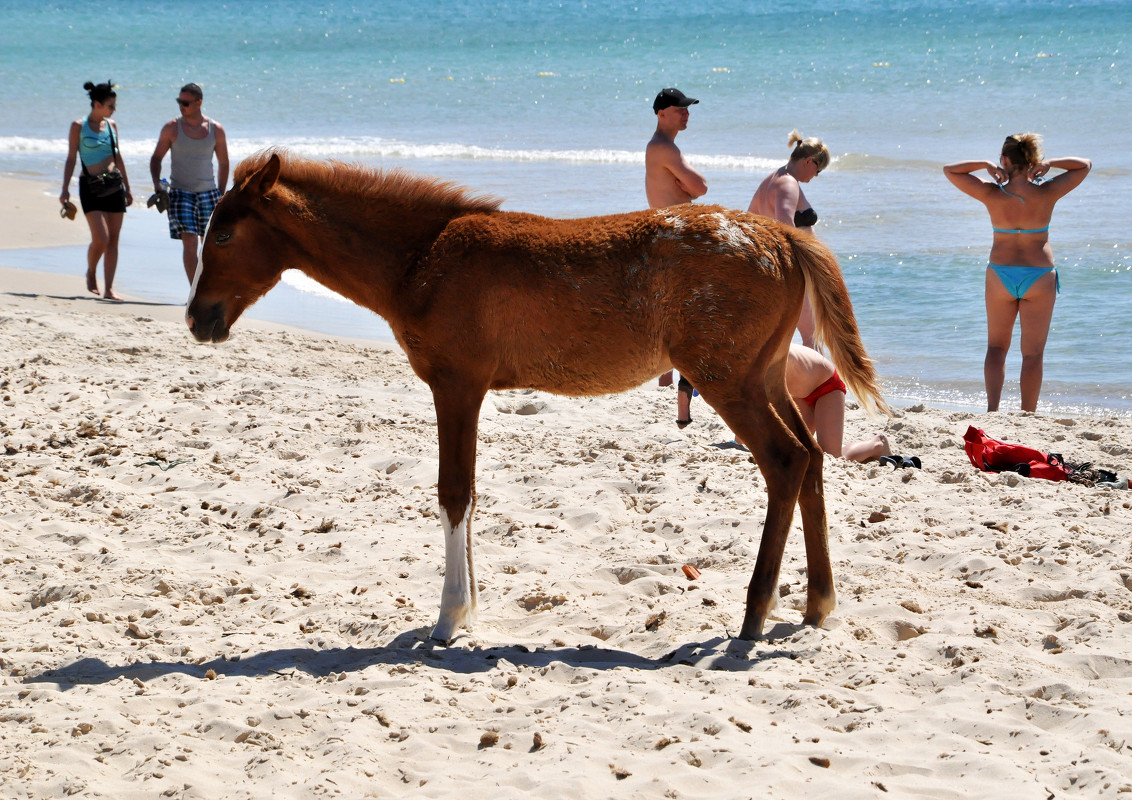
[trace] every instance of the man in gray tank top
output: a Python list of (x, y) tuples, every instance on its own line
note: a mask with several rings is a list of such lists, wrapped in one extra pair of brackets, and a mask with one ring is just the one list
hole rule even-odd
[[(177, 101), (181, 109), (181, 116), (165, 124), (161, 131), (150, 164), (155, 193), (162, 192), (161, 176), (162, 162), (166, 153), (171, 151), (171, 166), (168, 208), (168, 216), (171, 238), (181, 240), (183, 247), (183, 261), (188, 280), (192, 283), (198, 262), (198, 248), (212, 211), (227, 187), (229, 162), (224, 129), (218, 122), (202, 115), (203, 92), (198, 84), (190, 83), (181, 88)], [(214, 154), (218, 169), (218, 177), (214, 177), (213, 162)]]

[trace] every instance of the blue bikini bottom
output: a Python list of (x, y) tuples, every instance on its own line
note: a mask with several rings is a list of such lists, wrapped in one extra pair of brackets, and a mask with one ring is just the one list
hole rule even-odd
[(1012, 296), (1018, 299), (1022, 299), (1030, 287), (1040, 278), (1052, 271), (1055, 275), (1056, 291), (1060, 294), (1060, 281), (1055, 267), (1039, 267), (1000, 265), (988, 263), (988, 267), (993, 269), (1002, 284)]

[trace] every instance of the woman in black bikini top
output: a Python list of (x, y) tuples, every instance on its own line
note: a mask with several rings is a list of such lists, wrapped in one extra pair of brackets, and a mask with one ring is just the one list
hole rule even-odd
[[(792, 149), (789, 161), (762, 181), (755, 193), (748, 209), (750, 213), (759, 214), (809, 232), (818, 219), (817, 214), (810, 205), (801, 188), (801, 183), (808, 183), (829, 165), (831, 158), (828, 148), (817, 138), (805, 138), (795, 130), (790, 133), (788, 144)], [(812, 315), (807, 298), (798, 323), (798, 329), (806, 346), (814, 348)]]
[(795, 211), (793, 223), (796, 228), (811, 227), (818, 221), (818, 216), (812, 207), (799, 211)]

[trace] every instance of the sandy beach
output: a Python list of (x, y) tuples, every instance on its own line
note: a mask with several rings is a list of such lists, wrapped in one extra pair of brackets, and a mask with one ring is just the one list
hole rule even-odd
[[(966, 428), (1132, 475), (1132, 419), (971, 413), (906, 405), (886, 422), (848, 411), (846, 440), (884, 429), (895, 452), (922, 459), (920, 471), (826, 459), (825, 489), (839, 605), (821, 630), (801, 627), (806, 581), (800, 522), (796, 518), (781, 575), (777, 616), (759, 642), (736, 641), (766, 508), (765, 483), (721, 421), (698, 399), (689, 429), (675, 428), (675, 390), (650, 383), (622, 395), (582, 399), (519, 391), (489, 394), (480, 419), (475, 556), (480, 592), (479, 623), (448, 648), (429, 640), (442, 584), (443, 542), (436, 498), (437, 446), (431, 397), (396, 347), (334, 339), (260, 323), (239, 323), (223, 346), (193, 343), (177, 306), (100, 300), (86, 293), (80, 263), (71, 278), (6, 268), (0, 254), (0, 797), (136, 798), (496, 798), (995, 797), (1132, 796), (1132, 492), (977, 472), (961, 448)], [(3, 178), (0, 248), (46, 247), (87, 242), (84, 221), (61, 222), (47, 184)]]

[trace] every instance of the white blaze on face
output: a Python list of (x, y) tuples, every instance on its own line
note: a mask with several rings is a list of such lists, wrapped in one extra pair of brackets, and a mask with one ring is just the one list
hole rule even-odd
[(188, 309), (191, 305), (195, 297), (199, 281), (203, 271), (203, 248), (204, 244), (207, 240), (211, 223), (211, 217), (205, 228), (204, 236), (201, 239), (201, 253), (198, 257), (197, 265), (192, 282), (189, 296), (186, 302), (186, 318), (188, 315)]
[(431, 635), (433, 639), (447, 642), (453, 639), (457, 629), (470, 624), (475, 614), (475, 593), (471, 581), (471, 544), (467, 512), (453, 524), (448, 517), (447, 511), (442, 506), (440, 513), (445, 535), (445, 576), (438, 621)]
[(197, 266), (194, 274), (193, 281), (191, 285), (190, 293), (186, 302), (186, 316), (195, 296), (198, 285), (203, 269), (203, 260), (198, 258)]

